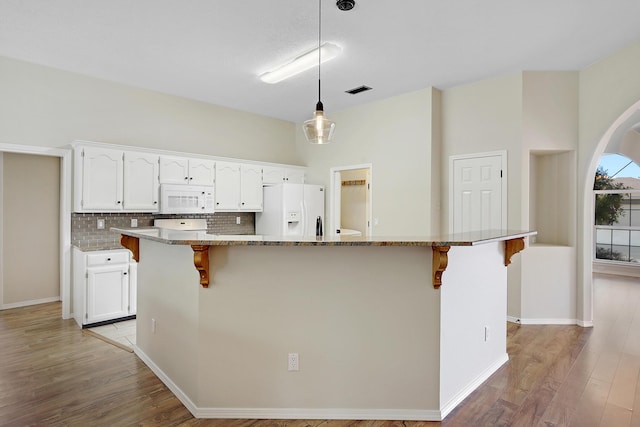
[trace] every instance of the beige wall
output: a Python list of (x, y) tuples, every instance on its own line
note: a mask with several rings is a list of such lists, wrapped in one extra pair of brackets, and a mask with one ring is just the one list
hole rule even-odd
[[(336, 122), (335, 141), (328, 145), (319, 146), (306, 143), (300, 124), (296, 128), (298, 154), (308, 166), (308, 182), (322, 184), (329, 188), (330, 182), (330, 168), (335, 167), (372, 163), (372, 201), (374, 224), (373, 235), (428, 235), (433, 233), (432, 227), (439, 219), (439, 206), (433, 206), (433, 192), (439, 192), (439, 175), (434, 175), (434, 165), (439, 165), (439, 159), (433, 157), (433, 146), (440, 146), (433, 136), (437, 134), (432, 124), (438, 105), (434, 109), (433, 100), (439, 93), (432, 87), (339, 112), (332, 112), (329, 105), (325, 106), (327, 116)], [(332, 194), (329, 190), (327, 207), (329, 212)]]
[(3, 153), (2, 179), (3, 185), (2, 216), (3, 240), (2, 260), (3, 306), (30, 301), (37, 301), (60, 297), (59, 246), (59, 226), (60, 222), (59, 207), (60, 158), (21, 154)]
[(578, 310), (579, 316), (588, 320), (592, 319), (591, 248), (591, 225), (592, 217), (589, 191), (597, 165), (597, 160), (606, 146), (606, 141), (599, 145), (601, 138), (620, 116), (635, 103), (640, 101), (640, 79), (637, 74), (640, 69), (640, 41), (637, 41), (627, 47), (581, 71), (579, 77), (579, 139), (577, 184), (578, 228), (579, 232), (577, 261), (578, 267)]
[(78, 139), (255, 160), (300, 164), (295, 151), (293, 123), (150, 91), (6, 58), (0, 58), (0, 143), (60, 147)]

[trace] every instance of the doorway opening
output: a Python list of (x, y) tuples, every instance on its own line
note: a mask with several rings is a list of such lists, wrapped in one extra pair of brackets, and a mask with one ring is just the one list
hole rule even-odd
[[(70, 253), (71, 247), (70, 237), (71, 219), (69, 196), (71, 192), (71, 150), (65, 149), (7, 144), (0, 143), (0, 157), (3, 153), (24, 154), (59, 158), (59, 182), (53, 184), (59, 186), (59, 203), (57, 209), (59, 209), (59, 215), (57, 231), (58, 235), (58, 251), (59, 297), (54, 297), (62, 301), (62, 319), (69, 319), (71, 315)], [(14, 304), (11, 299), (5, 300), (4, 296), (5, 284), (3, 280), (4, 275), (0, 273), (0, 309), (14, 308), (35, 303), (48, 302), (48, 298), (39, 298), (38, 296), (20, 295)], [(8, 238), (15, 240), (0, 224), (0, 266), (6, 255)], [(4, 220), (4, 211), (7, 207), (2, 204), (2, 192), (0, 188), (0, 211), (3, 215), (1, 216)], [(32, 258), (26, 261), (37, 263), (28, 265), (37, 267), (38, 257)], [(38, 253), (42, 255), (43, 249), (38, 246)], [(0, 187), (4, 186), (2, 182), (0, 177)], [(1, 253), (4, 245), (5, 254)], [(2, 168), (0, 164), (0, 173), (2, 173)], [(37, 209), (29, 209), (33, 212)], [(33, 231), (38, 228), (32, 227)], [(5, 272), (3, 267), (0, 271)]]
[(594, 177), (600, 162), (601, 156), (605, 153), (620, 153), (639, 164), (640, 160), (640, 101), (637, 101), (615, 120), (603, 135), (595, 148), (588, 166), (582, 177), (583, 182), (582, 203), (583, 209), (581, 225), (582, 245), (578, 259), (578, 283), (582, 283), (582, 287), (578, 291), (578, 324), (582, 326), (593, 326), (593, 272), (594, 242), (596, 236), (594, 224), (595, 200), (593, 195)]
[(331, 168), (331, 182), (330, 229), (330, 235), (372, 236), (372, 164), (361, 164)]

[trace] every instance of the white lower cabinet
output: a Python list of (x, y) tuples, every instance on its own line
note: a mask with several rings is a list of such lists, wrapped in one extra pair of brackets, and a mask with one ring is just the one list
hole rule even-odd
[(131, 259), (131, 252), (125, 249), (84, 252), (74, 247), (73, 260), (73, 272), (74, 316), (78, 325), (83, 326), (128, 317), (134, 315), (136, 311), (136, 265)]

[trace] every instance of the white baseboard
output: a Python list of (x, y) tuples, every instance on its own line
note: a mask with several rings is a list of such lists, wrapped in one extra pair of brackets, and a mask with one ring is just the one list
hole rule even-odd
[(193, 416), (197, 418), (198, 409), (188, 396), (155, 364), (137, 345), (133, 345), (134, 352), (155, 374), (170, 390), (183, 404), (191, 413)]
[(196, 418), (225, 419), (333, 419), (356, 420), (400, 420), (423, 421), (442, 421), (441, 412), (437, 410), (389, 409), (311, 408), (199, 408), (193, 402), (176, 384), (172, 382), (164, 372), (138, 347), (134, 346), (134, 352), (174, 394)]
[(319, 408), (201, 408), (194, 416), (198, 418), (221, 419), (315, 419), (342, 420), (399, 420), (422, 421), (441, 421), (440, 411), (434, 410), (388, 409), (377, 409)]
[(593, 327), (593, 321), (585, 321), (574, 319), (523, 319), (511, 316), (507, 316), (507, 320), (508, 322), (526, 325), (577, 325), (583, 327)]
[(593, 327), (594, 325), (593, 321), (587, 321), (577, 320), (576, 323), (578, 326), (585, 327)]
[(575, 319), (555, 319), (551, 318), (551, 319), (538, 318), (530, 319), (520, 318), (519, 323), (526, 325), (577, 325), (579, 322)]
[(448, 402), (442, 406), (440, 411), (441, 419), (443, 419), (465, 399), (503, 365), (509, 360), (508, 354), (504, 353), (497, 361), (490, 366), (458, 393)]
[(2, 310), (29, 306), (47, 303), (60, 301), (60, 297), (58, 296), (56, 297), (52, 297), (35, 300), (23, 301), (15, 303), (6, 304), (2, 304), (0, 308)]

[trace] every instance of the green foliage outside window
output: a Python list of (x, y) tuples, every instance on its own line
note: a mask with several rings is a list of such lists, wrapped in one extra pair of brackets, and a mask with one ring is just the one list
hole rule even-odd
[[(624, 198), (624, 194), (597, 194), (595, 204), (595, 225), (614, 225), (624, 213), (622, 206)], [(620, 183), (615, 183), (612, 178), (608, 176), (607, 171), (599, 166), (595, 174), (594, 185), (594, 190), (619, 190), (629, 188)]]

